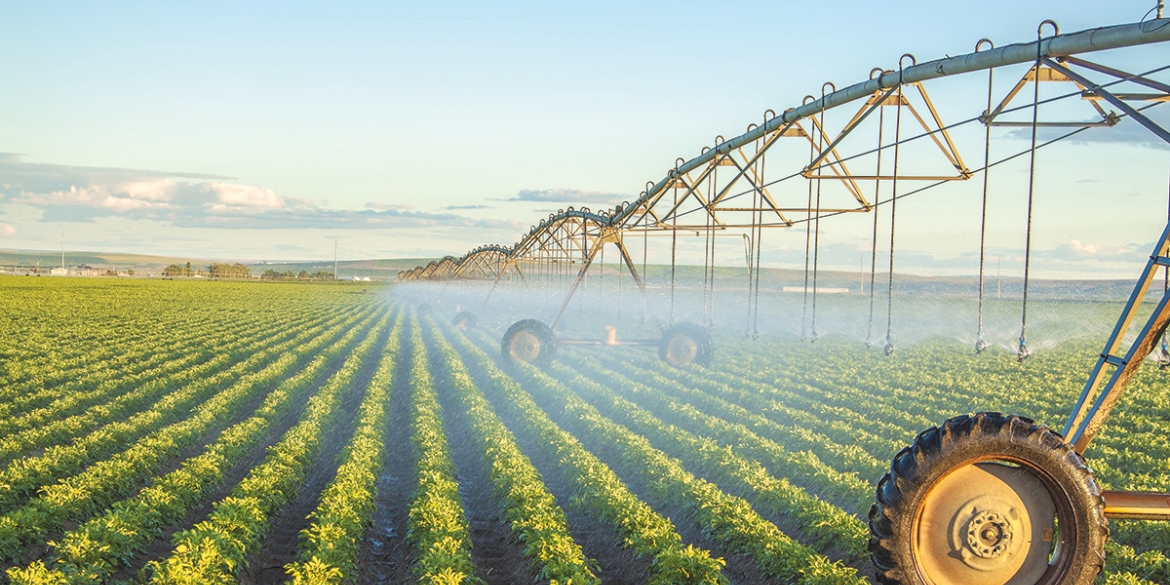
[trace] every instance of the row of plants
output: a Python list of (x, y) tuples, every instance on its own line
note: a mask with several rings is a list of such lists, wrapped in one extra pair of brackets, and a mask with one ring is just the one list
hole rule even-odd
[(285, 566), (293, 584), (340, 583), (353, 580), (355, 563), (362, 535), (369, 524), (376, 505), (378, 475), (383, 467), (387, 421), (392, 395), (393, 372), (398, 359), (404, 319), (400, 311), (357, 413), (357, 425), (353, 436), (345, 447), (335, 478), (323, 492), (318, 505), (308, 518), (312, 523), (300, 532), (298, 560)]
[[(31, 301), (17, 297), (5, 303), (12, 310), (6, 313), (14, 316), (12, 326), (4, 335), (0, 335), (0, 342), (8, 341), (9, 336), (25, 335), (26, 342), (9, 349), (11, 360), (0, 366), (0, 399), (10, 399), (32, 389), (51, 387), (69, 380), (79, 372), (109, 364), (114, 367), (125, 362), (118, 348), (120, 342), (136, 343), (159, 339), (162, 325), (174, 326), (178, 315), (172, 313), (156, 315), (158, 322), (152, 324), (141, 318), (123, 319), (110, 322), (108, 326), (96, 327), (84, 320), (63, 320), (51, 314), (41, 315), (31, 322), (21, 323), (21, 317)], [(50, 297), (36, 300), (47, 308), (63, 308), (69, 306)], [(52, 328), (44, 332), (47, 325)]]
[[(121, 343), (145, 340), (177, 340), (188, 336), (191, 329), (202, 329), (204, 324), (215, 325), (221, 330), (234, 328), (236, 321), (278, 319), (286, 314), (300, 312), (304, 307), (304, 295), (265, 294), (261, 291), (227, 286), (160, 287), (151, 282), (88, 282), (50, 281), (35, 285), (16, 279), (5, 279), (5, 294), (0, 299), (0, 312), (9, 317), (0, 337), (0, 392), (29, 380), (36, 382), (35, 388), (54, 386), (75, 378), (79, 372), (90, 369), (117, 369), (128, 362), (122, 356)], [(350, 299), (321, 298), (333, 305), (353, 305)]]
[[(214, 355), (208, 342), (221, 339), (226, 335), (232, 338), (248, 338), (263, 330), (263, 323), (248, 322), (249, 327), (241, 327), (225, 332), (209, 326), (200, 328), (169, 344), (157, 338), (143, 337), (119, 340), (106, 345), (104, 349), (115, 352), (110, 358), (88, 363), (72, 368), (60, 368), (56, 370), (63, 379), (49, 381), (39, 378), (20, 384), (11, 384), (0, 389), (0, 434), (9, 434), (27, 416), (38, 411), (45, 412), (51, 403), (56, 412), (52, 417), (64, 416), (82, 406), (94, 403), (93, 396), (107, 394), (132, 386), (132, 379), (161, 368), (173, 371), (210, 359)], [(67, 408), (57, 402), (70, 402)]]
[(492, 485), (492, 494), (502, 507), (515, 539), (524, 544), (524, 553), (533, 563), (537, 579), (555, 584), (591, 585), (601, 583), (590, 567), (596, 563), (589, 559), (571, 536), (565, 514), (531, 462), (521, 451), (513, 435), (503, 423), (473, 381), (459, 356), (428, 317), (430, 336), (437, 350), (440, 364), (436, 369), (441, 372), (448, 388), (454, 392), (471, 427), (474, 445), (481, 454)]
[(284, 380), (270, 392), (252, 415), (226, 429), (200, 454), (185, 461), (174, 471), (154, 479), (134, 496), (114, 503), (111, 507), (72, 530), (65, 532), (58, 542), (49, 544), (52, 548), (47, 560), (38, 560), (23, 569), (8, 569), (8, 579), (12, 584), (27, 585), (55, 583), (92, 584), (107, 582), (150, 543), (179, 521), (210, 492), (221, 485), (226, 474), (244, 458), (255, 450), (272, 430), (319, 381), (331, 365), (352, 348), (365, 326), (352, 327), (331, 345), (313, 357), (303, 369)]
[[(158, 434), (160, 428), (185, 420), (202, 410), (201, 403), (261, 371), (272, 372), (276, 361), (276, 369), (287, 369), (299, 359), (303, 359), (305, 347), (318, 345), (323, 339), (316, 340), (325, 330), (327, 324), (323, 323), (292, 334), (290, 339), (265, 347), (261, 341), (255, 352), (231, 366), (206, 373), (205, 377), (195, 379), (164, 396), (147, 410), (92, 430), (68, 444), (58, 444), (48, 447), (41, 454), (14, 460), (0, 472), (0, 512), (8, 511), (51, 482), (79, 471), (92, 463), (117, 454), (130, 444)], [(75, 429), (53, 426), (63, 439), (69, 438)]]
[(195, 408), (184, 408), (183, 412), (192, 416), (163, 425), (148, 423), (151, 431), (128, 448), (93, 464), (76, 474), (41, 488), (36, 498), (0, 517), (0, 558), (11, 561), (19, 557), (26, 545), (43, 539), (49, 532), (60, 529), (65, 521), (82, 521), (101, 511), (113, 502), (131, 495), (167, 461), (194, 446), (208, 433), (217, 431), (239, 414), (240, 410), (278, 385), (331, 339), (348, 327), (342, 324), (299, 345), (276, 351), (279, 355), (264, 368), (254, 372), (229, 370), (224, 373), (232, 382)]
[(529, 443), (544, 452), (572, 492), (570, 504), (593, 516), (604, 526), (611, 526), (624, 546), (639, 556), (651, 559), (648, 582), (655, 585), (676, 585), (725, 584), (723, 558), (712, 558), (709, 551), (683, 542), (673, 523), (637, 497), (615, 472), (592, 453), (578, 440), (555, 423), (549, 416), (517, 382), (498, 367), (493, 358), (458, 332), (451, 332), (450, 337), (471, 367), (473, 374), (482, 380), (481, 386), (499, 409), (523, 427), (517, 431), (529, 437)]
[(667, 382), (653, 386), (637, 383), (616, 371), (603, 368), (588, 358), (576, 360), (581, 371), (595, 380), (605, 380), (621, 390), (623, 395), (653, 412), (662, 419), (716, 440), (740, 453), (761, 463), (779, 477), (783, 477), (855, 515), (861, 515), (868, 510), (873, 500), (874, 486), (853, 472), (843, 472), (825, 462), (813, 450), (800, 451), (801, 443), (787, 440), (790, 429), (736, 405), (732, 405), (698, 391)]
[[(285, 342), (303, 330), (306, 323), (279, 326), (276, 336), (262, 330), (255, 335), (222, 343), (219, 349), (181, 357), (140, 374), (111, 379), (106, 383), (86, 393), (77, 392), (25, 416), (10, 419), (0, 442), (0, 463), (6, 463), (32, 450), (68, 442), (76, 437), (93, 431), (109, 421), (124, 419), (140, 412), (167, 394), (191, 383), (200, 381), (270, 345)], [(83, 413), (74, 412), (88, 405)]]
[(406, 536), (416, 552), (413, 570), (420, 582), (447, 585), (482, 582), (475, 575), (475, 568), (471, 558), (471, 542), (468, 523), (461, 500), (455, 469), (442, 420), (442, 411), (429, 369), (427, 353), (416, 317), (411, 317), (411, 440), (414, 450), (417, 487), (408, 509), (408, 523)]
[(152, 583), (185, 584), (236, 583), (237, 573), (245, 564), (247, 557), (261, 548), (271, 524), (271, 517), (279, 508), (297, 497), (297, 490), (313, 465), (330, 428), (337, 420), (344, 397), (355, 390), (357, 373), (373, 352), (389, 323), (390, 314), (386, 312), (347, 357), (342, 365), (308, 401), (296, 424), (287, 431), (276, 444), (270, 447), (264, 461), (252, 468), (228, 496), (215, 503), (208, 517), (187, 530), (180, 531), (173, 536), (174, 551), (167, 559), (149, 562)]
[[(689, 468), (699, 470), (704, 477), (729, 487), (733, 487), (756, 508), (783, 524), (799, 530), (802, 542), (818, 550), (835, 549), (843, 563), (854, 565), (868, 557), (869, 528), (858, 518), (794, 485), (787, 479), (776, 475), (758, 460), (741, 454), (741, 446), (759, 437), (741, 436), (739, 441), (716, 441), (705, 427), (700, 436), (667, 422), (675, 417), (658, 418), (641, 404), (662, 404), (668, 400), (658, 391), (613, 372), (594, 371), (601, 375), (609, 374), (614, 390), (582, 375), (568, 367), (557, 365), (550, 371), (611, 419), (642, 435), (658, 448), (682, 461)], [(821, 475), (813, 476), (812, 483), (834, 481)]]
[(613, 370), (642, 372), (657, 385), (694, 391), (689, 395), (708, 398), (724, 412), (750, 412), (770, 420), (785, 446), (809, 450), (841, 471), (854, 471), (864, 478), (878, 477), (886, 471), (893, 456), (905, 445), (873, 431), (882, 429), (880, 421), (867, 420), (851, 411), (829, 407), (785, 393), (774, 387), (727, 376), (720, 380), (711, 370), (692, 367), (664, 369), (650, 361), (650, 356), (640, 356), (632, 360), (621, 360), (607, 352), (593, 352), (593, 356)]
[(774, 524), (761, 517), (746, 500), (726, 493), (713, 483), (697, 477), (685, 469), (681, 462), (654, 448), (646, 438), (610, 420), (560, 382), (528, 364), (520, 364), (517, 371), (526, 387), (537, 394), (546, 411), (553, 412), (598, 448), (620, 460), (625, 470), (645, 485), (646, 492), (658, 502), (679, 505), (689, 514), (708, 536), (728, 553), (747, 554), (766, 576), (796, 583), (865, 583), (855, 570), (833, 562), (787, 536)]

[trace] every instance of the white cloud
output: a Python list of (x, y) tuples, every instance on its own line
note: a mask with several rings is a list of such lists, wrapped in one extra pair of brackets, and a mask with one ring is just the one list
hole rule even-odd
[[(111, 217), (157, 221), (176, 226), (240, 229), (290, 229), (321, 228), (376, 229), (443, 226), (517, 231), (522, 228), (520, 222), (470, 218), (448, 212), (438, 213), (416, 211), (408, 204), (368, 203), (363, 210), (329, 209), (324, 199), (320, 205), (309, 199), (282, 197), (268, 187), (224, 182), (225, 177), (187, 173), (168, 173), (127, 169), (81, 167), (23, 162), (19, 156), (0, 153), (0, 200), (41, 209), (41, 221), (92, 222), (98, 218)], [(211, 179), (187, 181), (181, 179)]]
[(245, 185), (218, 183), (203, 183), (200, 188), (205, 192), (213, 194), (219, 205), (212, 208), (220, 209), (224, 208), (237, 207), (260, 209), (279, 209), (285, 206), (284, 200), (277, 196), (275, 192), (267, 188)]
[(1092, 244), (1086, 245), (1082, 244), (1079, 240), (1073, 239), (1068, 246), (1076, 253), (1084, 255), (1097, 255), (1099, 251), (1098, 247)]
[(10, 237), (14, 236), (17, 232), (16, 228), (11, 225), (3, 223), (0, 223), (0, 236), (6, 237)]

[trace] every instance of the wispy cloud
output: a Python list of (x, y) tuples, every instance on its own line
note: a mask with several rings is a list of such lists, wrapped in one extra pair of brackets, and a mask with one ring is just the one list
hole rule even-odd
[[(1170, 145), (1133, 119), (1125, 116), (1113, 127), (1092, 127), (1066, 139), (1066, 141), (1076, 144), (1107, 143), (1129, 144), (1160, 149), (1170, 149)], [(1155, 107), (1143, 112), (1149, 119), (1163, 128), (1170, 129), (1170, 107)], [(1046, 141), (1062, 137), (1075, 129), (1069, 128), (1042, 128), (1038, 129), (1037, 136), (1040, 141)], [(1007, 133), (1007, 137), (1019, 139), (1031, 139), (1031, 128), (1017, 128)]]
[(493, 207), (486, 205), (451, 205), (441, 208), (444, 210), (471, 210), (486, 209), (490, 209)]
[(104, 217), (118, 217), (160, 221), (174, 226), (237, 229), (289, 229), (322, 228), (371, 229), (448, 226), (511, 230), (521, 229), (519, 222), (472, 218), (446, 212), (438, 213), (415, 211), (413, 206), (370, 202), (361, 210), (333, 209), (309, 200), (281, 196), (270, 188), (229, 182), (230, 178), (216, 175), (113, 168), (85, 167), (25, 162), (20, 155), (0, 154), (0, 202), (28, 205), (42, 210), (41, 222), (91, 222)]
[(10, 237), (14, 236), (17, 232), (16, 228), (11, 225), (4, 223), (0, 223), (0, 237)]
[(415, 209), (415, 206), (411, 204), (393, 204), (378, 202), (368, 202), (364, 205), (367, 209), (384, 210), (410, 210)]
[(515, 197), (505, 199), (509, 201), (553, 202), (562, 203), (603, 203), (608, 204), (619, 203), (626, 199), (633, 199), (629, 196), (622, 194), (563, 188), (554, 188), (550, 189), (530, 189), (520, 190)]

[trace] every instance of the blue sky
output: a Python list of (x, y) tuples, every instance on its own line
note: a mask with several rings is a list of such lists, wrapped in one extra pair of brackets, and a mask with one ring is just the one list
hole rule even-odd
[[(330, 257), (335, 238), (345, 258), (455, 255), (484, 242), (510, 243), (550, 210), (579, 202), (605, 203), (630, 199), (681, 157), (692, 157), (716, 135), (734, 136), (768, 109), (791, 108), (829, 79), (842, 86), (864, 79), (873, 66), (893, 67), (903, 52), (923, 60), (969, 52), (981, 36), (1003, 43), (1030, 40), (1040, 19), (1054, 18), (1065, 32), (1138, 20), (1155, 2), (934, 2), (752, 3), (584, 3), (0, 2), (0, 233), (0, 248), (55, 249), (63, 232), (71, 249), (274, 260)], [(1131, 263), (1164, 224), (1170, 152), (1138, 138), (1119, 140), (1104, 154), (1102, 138), (1057, 148), (1047, 160), (1045, 214), (1037, 225), (1038, 254), (1051, 256), (1054, 276)], [(970, 185), (950, 203), (908, 205), (904, 244), (909, 267), (949, 266), (949, 271), (971, 273)], [(854, 268), (869, 234), (860, 220), (826, 226), (827, 264)], [(1012, 264), (1020, 252), (1022, 212), (1015, 197), (997, 210), (997, 255)], [(766, 262), (787, 266), (803, 258), (803, 234), (768, 235)], [(985, 89), (980, 78), (965, 86), (940, 86), (935, 100), (968, 116), (970, 97)], [(938, 214), (946, 213), (962, 225), (939, 227)], [(1148, 50), (1137, 63), (1166, 65)], [(968, 164), (975, 167), (982, 152), (968, 151)], [(1000, 175), (1019, 180), (1019, 167)]]

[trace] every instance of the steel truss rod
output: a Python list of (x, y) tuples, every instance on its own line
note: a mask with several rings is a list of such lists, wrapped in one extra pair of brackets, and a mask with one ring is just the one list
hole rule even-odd
[[(840, 89), (808, 103), (785, 111), (753, 130), (724, 142), (679, 166), (675, 171), (649, 189), (634, 205), (657, 194), (678, 174), (685, 174), (737, 149), (747, 145), (780, 129), (784, 126), (819, 113), (869, 96), (876, 92), (894, 87), (900, 83), (905, 84), (1023, 63), (1034, 63), (1038, 54), (1050, 58), (1165, 41), (1170, 40), (1170, 19), (1158, 19), (1145, 22), (1105, 27), (1050, 37), (1031, 42), (1013, 44), (954, 57), (940, 59), (908, 67), (898, 72), (884, 73), (874, 78)], [(617, 217), (624, 220), (624, 212)]]

